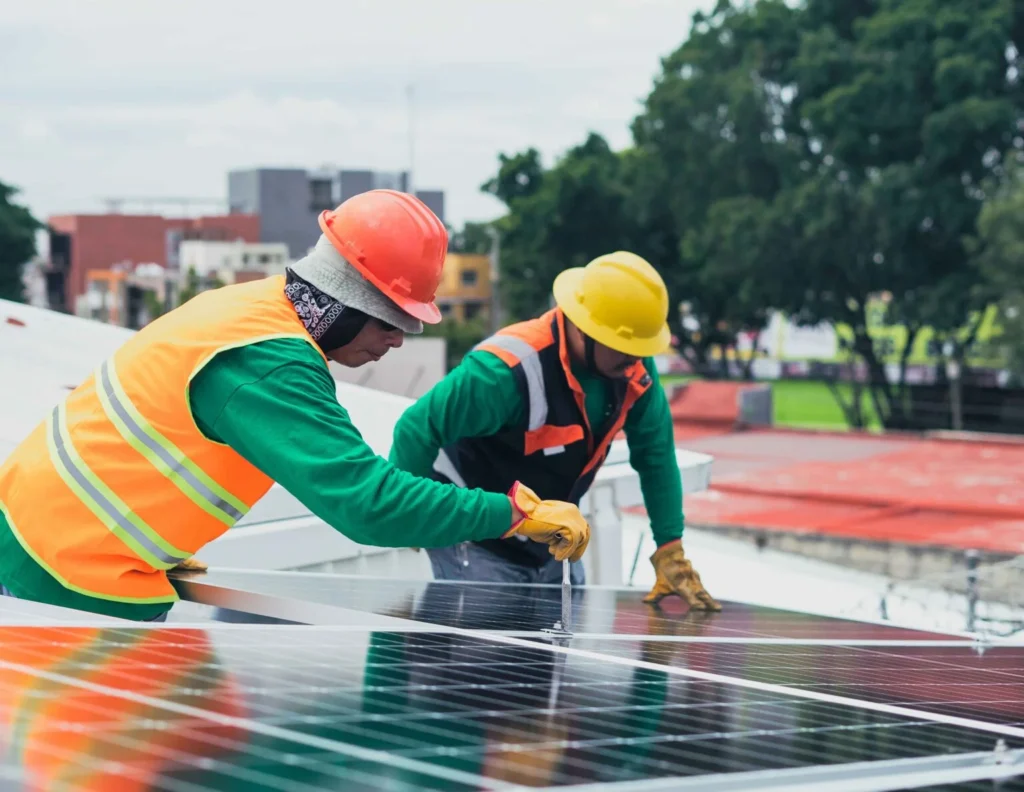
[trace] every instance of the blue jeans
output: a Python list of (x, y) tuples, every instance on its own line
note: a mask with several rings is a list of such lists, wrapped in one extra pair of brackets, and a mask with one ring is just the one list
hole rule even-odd
[[(547, 562), (539, 567), (526, 566), (507, 560), (472, 542), (466, 542), (443, 548), (431, 548), (427, 550), (435, 579), (480, 582), (535, 584), (562, 584), (562, 563), (550, 556)], [(570, 564), (570, 581), (573, 586), (585, 586), (585, 572), (582, 560)]]
[[(169, 611), (166, 611), (161, 614), (146, 621), (155, 622), (162, 622), (166, 621)], [(0, 596), (7, 596), (13, 598), (17, 598), (2, 584), (0, 584)]]

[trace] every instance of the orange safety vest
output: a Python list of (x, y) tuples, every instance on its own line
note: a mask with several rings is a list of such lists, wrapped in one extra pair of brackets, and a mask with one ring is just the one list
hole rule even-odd
[[(635, 363), (621, 380), (609, 380), (609, 409), (598, 425), (592, 426), (587, 415), (583, 389), (572, 372), (565, 331), (565, 317), (560, 309), (553, 309), (540, 317), (506, 327), (475, 347), (501, 359), (512, 370), (525, 410), (523, 422), (491, 436), (461, 438), (440, 451), (433, 465), (432, 478), (459, 486), (506, 493), (515, 481), (521, 481), (543, 498), (579, 503), (608, 455), (610, 444), (623, 427), (631, 408), (653, 383), (642, 361)], [(512, 539), (481, 540), (479, 544), (515, 562), (533, 565), (547, 563), (550, 558), (546, 545)]]
[(145, 327), (106, 360), (43, 421), (0, 467), (0, 509), (23, 548), (68, 590), (107, 600), (140, 604), (174, 602), (178, 598), (165, 572), (229, 529), (266, 493), (274, 482), (230, 447), (206, 438), (196, 425), (189, 406), (190, 381), (220, 352), (274, 338), (297, 338), (309, 342), (326, 363), (326, 358), (310, 337), (284, 293), (285, 276), (277, 276), (202, 293)]

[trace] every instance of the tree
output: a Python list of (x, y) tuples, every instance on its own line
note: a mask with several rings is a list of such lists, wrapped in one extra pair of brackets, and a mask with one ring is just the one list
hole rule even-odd
[(584, 143), (571, 149), (550, 169), (544, 170), (534, 149), (511, 157), (501, 156), (499, 173), (482, 188), (501, 199), (509, 209), (508, 214), (496, 222), (501, 238), (501, 284), (504, 306), (515, 320), (538, 316), (552, 305), (551, 290), (555, 276), (566, 268), (582, 266), (599, 255), (621, 249), (632, 249), (644, 256), (636, 224), (628, 211), (629, 192), (625, 162), (598, 134), (590, 134)]
[[(983, 196), (981, 184), (999, 165), (999, 153), (1013, 144), (1021, 107), (1018, 36), (1021, 22), (1009, 0), (926, 0), (837, 3), (832, 0), (810, 0), (798, 16), (802, 32), (798, 51), (778, 69), (789, 95), (777, 134), (798, 157), (801, 178), (776, 199), (777, 237), (788, 238), (788, 268), (802, 288), (777, 290), (775, 305), (810, 323), (825, 320), (849, 327), (849, 347), (866, 365), (876, 411), (887, 428), (912, 426), (905, 378), (907, 357), (918, 333), (927, 325), (950, 344), (961, 360), (977, 329), (987, 295), (980, 272), (972, 266), (964, 241), (973, 231)], [(869, 331), (869, 299), (882, 291), (891, 295), (887, 319), (905, 327), (899, 374), (892, 383)]]
[(975, 254), (978, 267), (1000, 296), (1001, 322), (1004, 342), (1009, 353), (1009, 366), (1018, 382), (1024, 379), (1024, 167), (1018, 154), (1006, 157), (1008, 167), (1001, 179), (990, 187), (990, 195), (979, 215), (977, 226), (977, 237), (970, 242), (969, 249)]
[(424, 325), (423, 337), (434, 337), (443, 338), (446, 342), (446, 363), (449, 371), (458, 365), (466, 354), (488, 335), (488, 327), (485, 320), (481, 316), (473, 319), (460, 322), (447, 319), (436, 325)]
[(43, 226), (33, 217), (28, 209), (12, 201), (18, 190), (0, 181), (0, 298), (20, 302), (24, 300), (23, 268), (36, 253), (35, 234)]
[(460, 231), (455, 231), (449, 228), (449, 240), (448, 249), (450, 253), (479, 255), (486, 255), (490, 253), (493, 244), (491, 234), (491, 223), (467, 222)]

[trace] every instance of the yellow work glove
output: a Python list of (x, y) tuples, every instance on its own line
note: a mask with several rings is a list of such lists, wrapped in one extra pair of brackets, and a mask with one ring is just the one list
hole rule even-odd
[(677, 594), (694, 609), (720, 611), (721, 607), (704, 588), (699, 575), (686, 557), (680, 539), (659, 547), (650, 559), (656, 571), (656, 581), (650, 593), (644, 598), (644, 602), (656, 604), (664, 597)]
[(567, 502), (551, 500), (542, 500), (530, 489), (517, 481), (509, 491), (508, 496), (513, 506), (513, 525), (501, 538), (507, 538), (518, 534), (535, 541), (548, 544), (550, 553), (560, 562), (568, 558), (572, 562), (578, 561), (583, 555), (590, 539), (590, 527), (576, 505)]
[(192, 572), (197, 571), (207, 571), (208, 567), (205, 563), (193, 557), (186, 559), (173, 567), (172, 566), (172, 571), (188, 571)]

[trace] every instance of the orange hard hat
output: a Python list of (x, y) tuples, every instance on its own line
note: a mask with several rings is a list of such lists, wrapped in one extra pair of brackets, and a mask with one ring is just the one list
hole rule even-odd
[(441, 321), (441, 314), (434, 302), (436, 290), (440, 282), (448, 244), (447, 230), (439, 218), (421, 201), (413, 195), (393, 190), (377, 189), (353, 196), (332, 211), (326, 210), (319, 215), (319, 227), (336, 250), (369, 281), (407, 313), (425, 323), (435, 324)]

